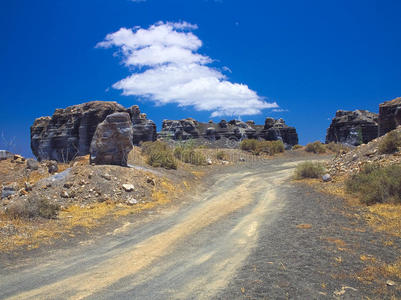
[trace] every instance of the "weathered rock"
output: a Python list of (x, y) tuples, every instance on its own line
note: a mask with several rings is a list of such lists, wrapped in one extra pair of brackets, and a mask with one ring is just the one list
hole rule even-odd
[(57, 161), (51, 160), (46, 163), (48, 170), (48, 172), (52, 174), (58, 172), (58, 165)]
[(150, 141), (155, 141), (157, 138), (156, 124), (152, 120), (148, 120), (146, 114), (140, 112), (138, 105), (132, 105), (128, 110), (132, 121), (133, 129), (133, 144), (138, 146), (141, 142)]
[(10, 152), (6, 150), (0, 150), (0, 160), (5, 160), (9, 158), (13, 157), (13, 154)]
[(36, 170), (38, 170), (39, 166), (38, 160), (37, 162), (35, 159), (31, 159), (31, 158), (27, 160), (27, 169)]
[(342, 110), (338, 110), (330, 126), (327, 130), (326, 143), (333, 142), (356, 146), (370, 141), (378, 137), (378, 115), (365, 110), (346, 111)]
[(129, 113), (124, 112), (109, 114), (103, 122), (99, 124), (94, 135), (90, 148), (90, 159), (91, 163), (100, 164), (106, 164), (127, 166), (127, 160), (129, 152), (133, 149), (133, 128)]
[(128, 109), (115, 102), (97, 101), (93, 101), (87, 103), (71, 106), (64, 109), (57, 109), (52, 117), (43, 117), (36, 119), (34, 123), (31, 127), (31, 145), (32, 151), (39, 161), (44, 160), (55, 160), (59, 162), (69, 162), (75, 157), (89, 154), (90, 146), (94, 134), (98, 125), (105, 120), (106, 116), (118, 112), (128, 112), (133, 126), (133, 143), (138, 144), (143, 141), (154, 141), (156, 138), (156, 126), (153, 121), (147, 119), (146, 114), (142, 114), (137, 106), (135, 105)]
[(16, 193), (18, 189), (18, 187), (16, 183), (12, 183), (12, 184), (7, 185), (3, 187), (1, 195), (1, 199), (6, 198)]
[(332, 180), (330, 179), (332, 179), (330, 174), (325, 174), (322, 176), (322, 180), (325, 182), (328, 182)]
[(298, 143), (298, 136), (294, 127), (287, 126), (282, 119), (277, 120), (267, 117), (265, 125), (257, 125), (252, 121), (245, 122), (238, 120), (232, 120), (228, 122), (226, 120), (222, 120), (218, 123), (209, 122), (207, 123), (202, 123), (190, 118), (186, 119), (180, 120), (164, 120), (162, 126), (162, 130), (158, 133), (158, 137), (164, 139), (170, 138), (176, 140), (182, 140), (204, 138), (212, 141), (224, 138), (237, 141), (247, 138), (273, 140), (281, 139), (285, 144), (294, 145)]
[(123, 184), (122, 186), (125, 191), (128, 192), (134, 191), (135, 188), (134, 185), (130, 184)]
[(401, 125), (401, 97), (379, 104), (379, 117), (378, 121), (379, 125), (379, 137), (394, 129), (398, 127), (397, 126)]

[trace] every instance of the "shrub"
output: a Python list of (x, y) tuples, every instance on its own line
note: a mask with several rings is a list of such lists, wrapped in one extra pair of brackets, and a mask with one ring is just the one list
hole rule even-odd
[(336, 153), (345, 152), (343, 153), (349, 152), (350, 148), (345, 145), (341, 143), (329, 142), (331, 143), (329, 143), (325, 145), (327, 149), (335, 153)]
[(28, 218), (41, 217), (49, 219), (57, 217), (60, 207), (57, 203), (51, 203), (48, 199), (42, 198), (32, 197), (28, 199), (18, 199), (7, 206), (6, 214), (14, 218)]
[(393, 153), (397, 151), (399, 146), (401, 146), (401, 138), (400, 133), (394, 130), (393, 130), (386, 135), (380, 143), (379, 146), (379, 153), (384, 154), (389, 154)]
[(240, 142), (240, 148), (241, 150), (250, 151), (255, 151), (257, 146), (258, 140), (254, 139), (245, 139)]
[(227, 156), (228, 157), (226, 153), (223, 151), (218, 151), (216, 154), (216, 158), (220, 160), (227, 160)]
[(346, 181), (346, 190), (350, 193), (359, 194), (361, 202), (368, 205), (376, 203), (397, 203), (401, 204), (401, 165), (398, 164), (385, 167), (381, 167), (376, 164), (368, 164), (359, 173), (349, 177)]
[(273, 155), (277, 153), (284, 152), (285, 147), (284, 146), (283, 142), (280, 140), (273, 141), (269, 141), (261, 140), (261, 141), (253, 139), (246, 139), (242, 141), (241, 140), (240, 147), (242, 150), (249, 151), (256, 155), (259, 155), (263, 153)]
[(304, 162), (299, 164), (298, 164), (295, 170), (295, 174), (294, 174), (296, 179), (309, 178), (318, 178), (324, 174), (325, 170), (324, 166), (320, 163), (316, 162)]
[(142, 150), (141, 148), (142, 154), (147, 155), (147, 163), (154, 167), (162, 167), (168, 169), (177, 169), (177, 163), (174, 157), (172, 149), (166, 143), (159, 141), (153, 142), (145, 142), (141, 144)]
[(195, 150), (192, 145), (180, 145), (175, 148), (174, 153), (174, 157), (186, 163), (189, 163), (195, 165), (206, 165), (207, 161), (206, 162), (206, 157), (200, 152)]
[(297, 144), (293, 146), (292, 149), (293, 150), (295, 150), (303, 148), (303, 146), (298, 144)]
[(310, 143), (305, 146), (305, 151), (310, 152), (312, 152), (318, 154), (325, 153), (326, 151), (325, 145), (318, 141), (315, 142), (311, 143)]

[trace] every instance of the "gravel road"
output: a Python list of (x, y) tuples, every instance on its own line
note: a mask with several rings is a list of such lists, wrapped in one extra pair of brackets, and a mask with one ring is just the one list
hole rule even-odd
[(203, 192), (190, 195), (180, 205), (147, 217), (139, 222), (133, 220), (107, 233), (103, 237), (81, 242), (80, 246), (66, 247), (32, 257), (27, 264), (10, 267), (8, 262), (0, 262), (5, 267), (0, 270), (0, 299), (330, 299), (334, 298), (351, 299), (359, 298), (382, 299), (401, 296), (397, 283), (390, 287), (385, 284), (386, 278), (379, 278), (379, 283), (369, 284), (358, 279), (356, 274), (366, 268), (366, 262), (360, 259), (361, 254), (375, 256), (390, 263), (400, 256), (400, 241), (395, 241), (392, 247), (383, 250), (384, 236), (371, 232), (362, 221), (345, 215), (343, 201), (316, 192), (307, 187), (294, 183), (289, 179), (295, 166), (302, 158), (282, 158), (245, 165), (229, 167), (207, 178)]

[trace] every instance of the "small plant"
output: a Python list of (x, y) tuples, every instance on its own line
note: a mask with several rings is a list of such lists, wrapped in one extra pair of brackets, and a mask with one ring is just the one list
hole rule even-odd
[(297, 144), (293, 146), (292, 149), (293, 150), (295, 150), (303, 148), (303, 146), (298, 144)]
[(174, 157), (172, 149), (170, 148), (168, 144), (160, 141), (153, 142), (146, 142), (142, 143), (141, 148), (142, 146), (141, 153), (147, 156), (147, 163), (154, 167), (162, 167), (168, 169), (177, 169), (177, 163)]
[(359, 173), (352, 176), (346, 180), (346, 190), (350, 193), (356, 194), (360, 196), (360, 201), (368, 205), (376, 203), (396, 203), (401, 204), (401, 165), (398, 164), (385, 167), (381, 167), (376, 164), (368, 164)]
[(245, 139), (240, 142), (240, 149), (246, 151), (255, 151), (258, 143), (258, 140), (254, 139)]
[(18, 199), (11, 203), (7, 207), (6, 214), (14, 218), (31, 218), (40, 217), (50, 219), (55, 218), (58, 214), (60, 207), (58, 204), (50, 202), (49, 199), (32, 197), (28, 199)]
[(341, 143), (329, 142), (331, 143), (325, 144), (326, 148), (332, 152), (336, 153), (340, 153), (342, 152), (344, 153), (349, 152), (350, 148), (345, 145)]
[(379, 153), (384, 154), (389, 154), (393, 153), (397, 151), (399, 146), (401, 146), (401, 136), (399, 132), (395, 130), (393, 130), (386, 135), (380, 143), (379, 146)]
[(312, 152), (316, 154), (326, 153), (326, 147), (319, 141), (315, 141), (317, 142), (310, 143), (305, 146), (305, 151), (308, 152)]
[(206, 157), (200, 152), (195, 150), (192, 145), (184, 144), (186, 145), (181, 145), (176, 147), (174, 150), (174, 157), (184, 162), (185, 163), (189, 163), (195, 165), (205, 165), (207, 164)]
[(216, 154), (216, 158), (219, 160), (227, 160), (228, 156), (227, 156), (226, 152), (222, 151), (218, 151)]
[(309, 161), (298, 164), (295, 170), (295, 174), (294, 175), (295, 179), (312, 178), (319, 178), (324, 174), (325, 170), (324, 166), (320, 163), (316, 162), (307, 162)]
[(277, 153), (284, 152), (285, 148), (283, 142), (280, 140), (273, 141), (269, 141), (261, 140), (261, 141), (254, 139), (246, 139), (240, 142), (240, 149), (251, 152), (256, 155), (259, 155), (263, 153), (271, 155), (273, 155)]

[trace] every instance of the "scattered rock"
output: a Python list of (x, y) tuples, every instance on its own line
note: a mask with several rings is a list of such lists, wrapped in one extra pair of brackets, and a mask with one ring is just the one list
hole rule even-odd
[(128, 192), (134, 191), (135, 187), (134, 189), (134, 185), (130, 184), (123, 184), (122, 186), (125, 191)]
[(62, 198), (69, 198), (70, 196), (68, 192), (66, 191), (62, 191), (60, 195)]
[(329, 174), (325, 174), (322, 176), (322, 180), (325, 182), (328, 182), (332, 180), (331, 175)]
[(148, 183), (154, 186), (155, 184), (155, 180), (153, 178), (147, 177), (147, 183)]
[(100, 164), (106, 164), (127, 166), (128, 153), (132, 150), (133, 146), (132, 139), (133, 141), (133, 129), (129, 114), (127, 113), (113, 113), (115, 114), (108, 115), (104, 121), (98, 125), (90, 147), (90, 159), (91, 163)]
[(26, 182), (24, 183), (25, 189), (27, 192), (32, 191), (32, 190), (34, 186), (35, 185), (30, 184), (32, 183)]
[(212, 165), (213, 164), (211, 159), (209, 157), (207, 160), (207, 164), (210, 165)]
[(12, 184), (7, 185), (3, 187), (1, 195), (1, 199), (6, 198), (16, 193), (18, 189), (18, 185), (16, 183), (12, 183)]
[(129, 205), (134, 205), (138, 203), (138, 202), (135, 198), (131, 198), (129, 199), (125, 202)]
[(57, 162), (53, 160), (54, 161), (49, 161), (46, 163), (48, 170), (48, 171), (50, 174), (54, 174), (54, 173), (58, 172), (58, 164)]
[(395, 282), (391, 280), (387, 280), (386, 283), (387, 286), (394, 286), (395, 284)]
[(70, 188), (74, 185), (73, 184), (72, 182), (68, 182), (64, 183), (63, 187), (64, 185), (64, 187), (69, 189)]
[(31, 158), (27, 160), (27, 169), (36, 170), (38, 170), (39, 166), (38, 160), (37, 162), (35, 159), (31, 159)]
[(109, 181), (113, 178), (112, 177), (110, 174), (106, 173), (105, 174), (101, 174), (100, 176), (105, 179)]
[(239, 161), (244, 162), (245, 162), (245, 158), (241, 157), (240, 156)]
[(0, 150), (0, 160), (5, 160), (13, 157), (13, 154), (11, 152), (4, 150)]

